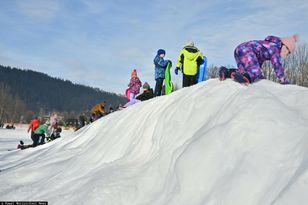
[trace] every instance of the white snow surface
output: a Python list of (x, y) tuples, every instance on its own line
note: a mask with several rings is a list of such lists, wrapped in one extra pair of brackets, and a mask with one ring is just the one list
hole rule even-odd
[(136, 104), (123, 110), (111, 114), (74, 133), (38, 147), (25, 150), (6, 151), (9, 142), (6, 130), (0, 130), (1, 143), (0, 156), (0, 200), (20, 200), (24, 201), (45, 200), (52, 204), (156, 205), (291, 205), (308, 205), (308, 89), (293, 85), (282, 85), (265, 80), (248, 86), (244, 86), (229, 80), (221, 82), (216, 78), (188, 88), (184, 88), (166, 96), (158, 97), (148, 101)]

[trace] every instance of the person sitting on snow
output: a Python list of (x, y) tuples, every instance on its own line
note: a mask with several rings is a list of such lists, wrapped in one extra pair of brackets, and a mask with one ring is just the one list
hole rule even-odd
[(58, 117), (56, 113), (54, 113), (50, 115), (49, 124), (50, 122), (49, 128), (48, 126), (49, 133), (53, 133), (54, 129), (55, 130), (58, 123)]
[(128, 85), (130, 93), (129, 100), (129, 102), (124, 105), (124, 109), (125, 108), (138, 102), (141, 102), (138, 100), (136, 100), (136, 95), (140, 92), (140, 88), (142, 85), (141, 81), (140, 80), (137, 76), (137, 72), (136, 69), (134, 69), (131, 75), (130, 83)]
[(145, 101), (150, 99), (154, 97), (153, 89), (150, 86), (146, 81), (143, 86), (144, 91), (143, 92), (143, 93), (136, 97), (138, 98), (135, 98), (141, 101)]
[(27, 133), (28, 131), (28, 134), (31, 129), (31, 137), (32, 141), (34, 141), (33, 137), (34, 133), (34, 131), (38, 128), (40, 124), (40, 119), (39, 121), (38, 117), (35, 117), (30, 123), (28, 127)]
[(48, 128), (50, 124), (48, 121), (46, 122), (42, 125), (41, 125), (34, 131), (33, 140), (34, 138), (33, 145), (31, 146), (36, 147), (38, 145), (44, 144), (45, 142), (45, 138), (46, 136), (49, 137), (49, 132)]
[(181, 51), (178, 57), (178, 60), (176, 65), (175, 74), (178, 75), (178, 70), (182, 70), (183, 74), (183, 78), (182, 87), (188, 87), (197, 84), (198, 80), (197, 77), (199, 66), (204, 62), (204, 58), (202, 53), (200, 52), (198, 48), (195, 47), (193, 42), (192, 41), (188, 41), (185, 46)]
[(274, 36), (269, 36), (264, 39), (266, 40), (254, 40), (243, 43), (236, 47), (234, 54), (235, 59), (238, 67), (237, 71), (233, 77), (235, 81), (244, 84), (249, 84), (255, 82), (259, 80), (264, 79), (261, 68), (264, 61), (270, 60), (273, 66), (275, 73), (281, 84), (289, 84), (288, 80), (285, 78), (285, 74), (284, 69), (282, 65), (282, 58), (284, 58), (293, 52), (296, 46), (296, 43), (299, 39), (298, 35), (292, 35), (294, 36), (281, 38)]
[(6, 127), (6, 129), (15, 129), (14, 123), (10, 125), (8, 124)]

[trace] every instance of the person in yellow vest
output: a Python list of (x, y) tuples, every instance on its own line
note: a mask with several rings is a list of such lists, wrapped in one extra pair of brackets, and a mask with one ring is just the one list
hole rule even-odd
[(177, 61), (175, 72), (177, 76), (180, 69), (183, 73), (183, 87), (186, 87), (197, 84), (197, 75), (199, 67), (203, 62), (204, 61), (203, 54), (195, 47), (193, 42), (192, 41), (188, 41), (184, 48), (181, 51)]
[(103, 116), (105, 114), (105, 110), (104, 109), (106, 105), (106, 104), (105, 100), (104, 102), (97, 104), (91, 109), (92, 116), (94, 116), (94, 120), (96, 120)]

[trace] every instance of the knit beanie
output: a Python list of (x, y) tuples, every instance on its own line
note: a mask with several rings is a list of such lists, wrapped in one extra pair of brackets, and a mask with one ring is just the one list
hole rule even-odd
[(164, 54), (166, 54), (165, 50), (161, 49), (160, 48), (157, 52), (157, 54), (158, 56), (162, 54), (166, 55)]
[(143, 86), (143, 89), (150, 89), (150, 86), (146, 81)]
[(299, 36), (295, 34), (296, 35), (294, 35), (290, 37), (285, 37), (281, 38), (282, 43), (288, 47), (288, 48), (291, 53), (294, 51), (296, 45), (294, 44), (299, 40)]
[(134, 69), (131, 74), (131, 77), (136, 77), (137, 76), (137, 72), (136, 69)]
[(185, 46), (194, 46), (194, 42), (190, 40), (186, 42)]

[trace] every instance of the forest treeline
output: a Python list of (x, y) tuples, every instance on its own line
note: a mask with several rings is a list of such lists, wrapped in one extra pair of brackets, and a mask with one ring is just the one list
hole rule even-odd
[(117, 94), (104, 91), (100, 89), (73, 83), (70, 81), (52, 77), (42, 73), (30, 70), (23, 70), (0, 65), (0, 121), (5, 122), (18, 122), (22, 121), (27, 122), (36, 115), (45, 115), (51, 112), (57, 112), (67, 118), (79, 117), (77, 116), (88, 112), (94, 104), (106, 101), (107, 105), (115, 107), (126, 102), (126, 99), (122, 96)]

